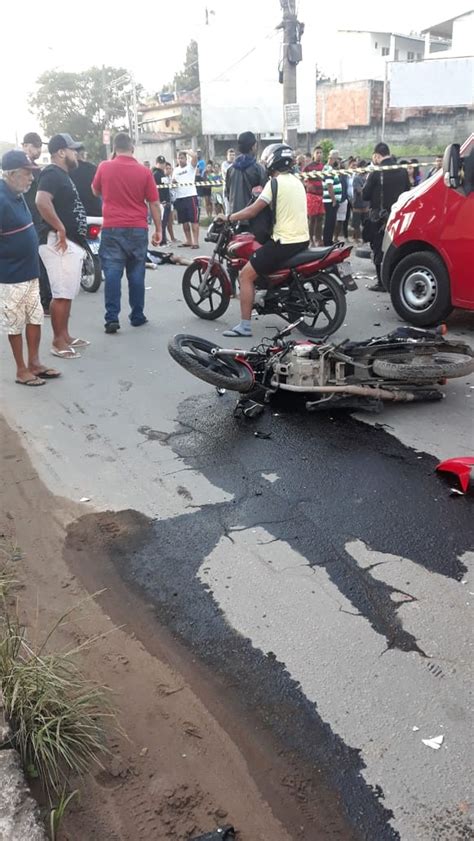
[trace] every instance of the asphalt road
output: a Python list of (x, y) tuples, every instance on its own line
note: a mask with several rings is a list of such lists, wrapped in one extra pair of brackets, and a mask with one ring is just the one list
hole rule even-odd
[[(73, 332), (92, 341), (80, 360), (59, 362), (65, 378), (32, 392), (14, 385), (6, 341), (1, 348), (3, 402), (8, 423), (24, 434), (38, 473), (55, 493), (77, 501), (88, 497), (83, 510), (132, 509), (153, 519), (153, 530), (130, 557), (116, 559), (120, 574), (159, 606), (161, 620), (218, 674), (236, 676), (240, 700), (300, 759), (324, 770), (361, 837), (376, 841), (399, 838), (409, 841), (451, 841), (473, 837), (465, 806), (470, 800), (469, 648), (473, 594), (468, 569), (474, 558), (472, 500), (450, 495), (450, 485), (434, 474), (437, 458), (473, 453), (474, 376), (449, 383), (443, 403), (388, 407), (381, 415), (308, 415), (288, 403), (275, 406), (255, 423), (236, 421), (231, 414), (236, 399), (227, 394), (222, 397), (174, 364), (166, 352), (167, 337), (179, 331), (215, 338), (237, 320), (237, 301), (219, 323), (201, 322), (186, 310), (180, 291), (181, 268), (169, 266), (147, 273), (147, 326), (130, 328), (123, 313), (121, 333), (106, 337), (102, 327), (102, 295), (82, 293), (74, 305)], [(358, 339), (383, 333), (399, 324), (386, 296), (368, 292), (362, 279), (359, 291), (349, 295), (347, 320), (337, 337)], [(473, 341), (474, 316), (458, 313), (451, 321), (452, 335)], [(255, 322), (255, 337), (266, 335), (277, 320), (269, 316)], [(439, 751), (421, 741), (443, 735)], [(368, 261), (354, 260), (357, 271), (372, 273)], [(43, 341), (44, 360), (49, 362), (48, 324)], [(254, 436), (257, 429), (271, 434), (267, 439)]]

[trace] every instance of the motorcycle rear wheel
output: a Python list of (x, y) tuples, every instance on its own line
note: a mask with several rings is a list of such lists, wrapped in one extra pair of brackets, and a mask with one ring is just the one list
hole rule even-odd
[(392, 354), (387, 358), (376, 357), (373, 361), (373, 370), (375, 374), (385, 379), (413, 382), (436, 382), (445, 378), (453, 378), (466, 376), (474, 371), (474, 357), (457, 352), (450, 352), (448, 348), (442, 348), (429, 354), (421, 350), (417, 353), (410, 353)]
[(223, 280), (219, 277), (210, 277), (207, 283), (207, 290), (208, 294), (202, 296), (199, 291), (199, 287), (206, 269), (198, 263), (194, 263), (186, 269), (183, 276), (182, 285), (183, 296), (187, 305), (192, 312), (201, 318), (207, 320), (213, 320), (218, 318), (224, 314), (228, 308), (230, 301), (230, 296), (224, 285)]
[(217, 347), (215, 344), (199, 337), (183, 334), (178, 334), (168, 341), (168, 351), (174, 360), (193, 375), (206, 382), (217, 387), (244, 393), (250, 391), (254, 384), (254, 378), (249, 368), (241, 362), (231, 358), (218, 358), (212, 354), (212, 350)]
[(306, 311), (301, 308), (292, 308), (290, 299), (288, 306), (288, 313), (289, 321), (293, 322), (302, 316), (306, 319), (298, 326), (298, 330), (306, 336), (313, 338), (323, 338), (336, 332), (343, 323), (347, 312), (346, 297), (338, 282), (332, 277), (324, 273), (319, 273), (313, 277), (302, 280), (306, 293), (313, 307)]
[(87, 253), (83, 261), (81, 275), (81, 279), (80, 283), (82, 288), (86, 291), (92, 293), (99, 290), (102, 280), (102, 271), (100, 259), (98, 255)]

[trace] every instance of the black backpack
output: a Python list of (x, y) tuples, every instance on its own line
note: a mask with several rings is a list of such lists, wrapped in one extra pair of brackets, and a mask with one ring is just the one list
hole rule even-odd
[[(276, 217), (276, 208), (278, 189), (278, 179), (272, 176), (271, 181), (272, 203), (267, 205), (259, 214), (249, 221), (249, 229), (259, 243), (263, 245), (270, 239), (272, 235)], [(248, 187), (252, 189), (246, 174), (244, 170), (243, 175)], [(256, 200), (252, 199), (250, 205)]]

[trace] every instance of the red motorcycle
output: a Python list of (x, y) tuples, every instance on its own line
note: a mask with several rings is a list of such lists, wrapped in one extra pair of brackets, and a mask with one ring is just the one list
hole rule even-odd
[[(348, 258), (352, 249), (343, 242), (338, 242), (331, 246), (302, 251), (285, 262), (278, 270), (267, 276), (257, 278), (254, 308), (259, 314), (276, 314), (291, 323), (298, 321), (298, 329), (305, 335), (315, 338), (325, 337), (333, 333), (343, 324), (346, 313), (346, 292), (358, 289), (352, 275), (352, 268)], [(182, 284), (183, 296), (190, 310), (201, 318), (210, 320), (217, 319), (225, 313), (229, 305), (238, 274), (260, 244), (249, 231), (237, 233), (236, 226), (228, 222), (222, 223), (213, 222), (207, 231), (206, 241), (215, 243), (213, 255), (197, 257), (184, 273)]]

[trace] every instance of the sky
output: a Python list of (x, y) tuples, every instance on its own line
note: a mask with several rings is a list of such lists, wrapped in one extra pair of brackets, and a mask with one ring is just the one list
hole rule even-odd
[[(127, 67), (148, 92), (155, 92), (183, 66), (187, 45), (204, 24), (206, 6), (224, 38), (241, 39), (242, 55), (270, 33), (281, 19), (280, 0), (242, 0), (232, 3), (227, 0), (180, 0), (175, 15), (171, 14), (172, 4), (138, 0), (122, 9), (99, 0), (85, 0), (61, 14), (56, 14), (53, 6), (33, 0), (22, 0), (23, 19), (33, 21), (31, 26), (22, 26), (16, 38), (17, 14), (11, 3), (3, 10), (0, 52), (0, 139), (14, 142), (29, 130), (41, 130), (27, 106), (28, 94), (34, 91), (36, 79), (42, 72), (53, 68), (76, 72), (93, 65), (107, 64)], [(338, 28), (377, 29), (400, 32), (417, 31), (472, 8), (472, 3), (453, 0), (448, 9), (444, 0), (421, 0), (416, 4), (402, 0), (395, 4), (358, 4), (351, 0), (338, 0), (337, 6), (312, 0), (299, 0), (299, 19), (321, 24), (321, 39), (314, 45), (318, 66), (330, 64), (334, 51), (333, 36)], [(304, 49), (309, 47), (302, 37)], [(331, 9), (337, 7), (337, 16)]]

